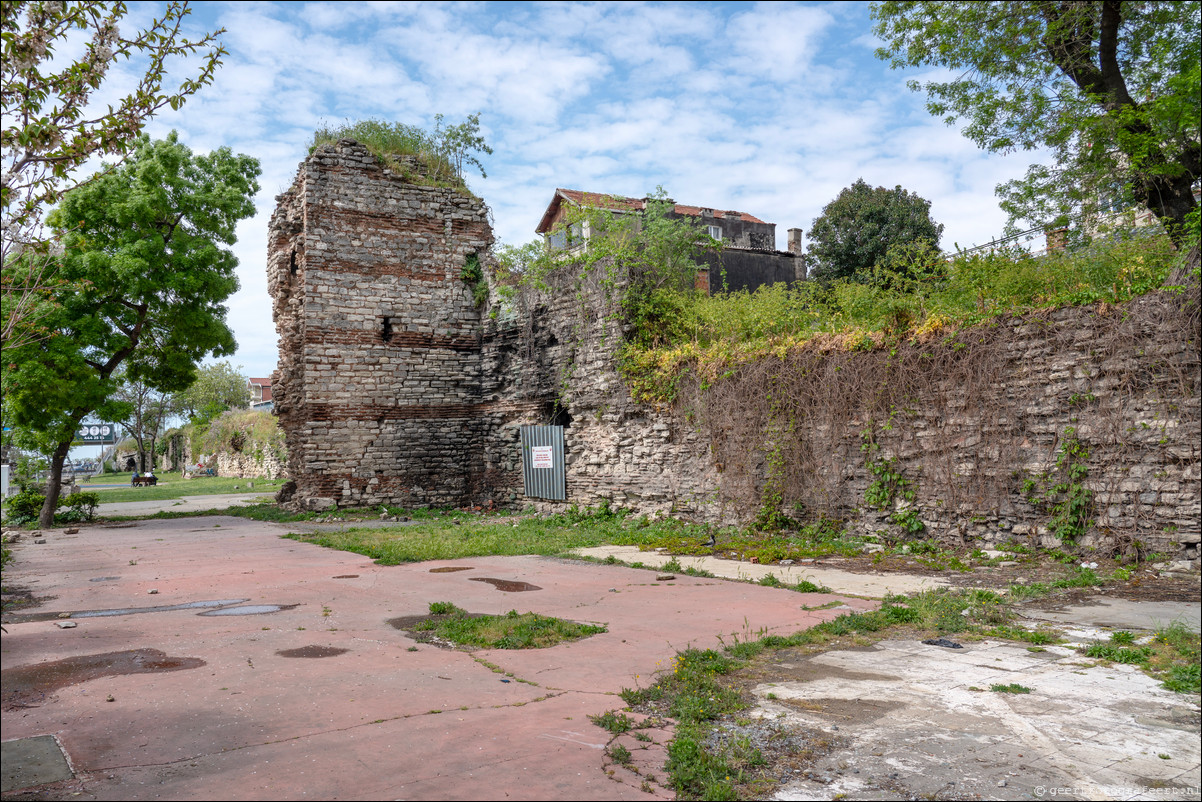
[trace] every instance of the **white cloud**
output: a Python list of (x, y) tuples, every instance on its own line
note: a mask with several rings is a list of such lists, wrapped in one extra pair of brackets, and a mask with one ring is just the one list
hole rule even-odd
[[(1030, 158), (1026, 153), (1007, 159), (987, 154), (925, 112), (923, 96), (904, 87), (908, 74), (875, 59), (866, 8), (861, 4), (545, 3), (234, 3), (198, 3), (189, 24), (199, 31), (225, 26), (228, 55), (215, 80), (178, 112), (161, 114), (152, 129), (158, 137), (177, 127), (186, 143), (201, 152), (225, 144), (261, 159), (263, 168), (257, 216), (239, 228), (242, 289), (230, 303), (230, 319), (241, 347), (234, 361), (256, 376), (274, 369), (276, 338), (265, 287), (266, 229), (276, 195), (290, 185), (317, 125), (373, 117), (427, 126), (440, 111), (452, 122), (480, 111), (482, 131), (497, 153), (484, 159), (489, 178), (469, 177), (472, 187), (493, 209), (497, 236), (514, 245), (529, 240), (556, 186), (640, 196), (662, 184), (678, 201), (746, 211), (778, 225), (780, 246), (789, 227), (808, 227), (824, 205), (858, 178), (889, 186), (899, 184), (932, 200), (932, 215), (947, 226), (945, 243), (982, 241), (1002, 228), (993, 185), (1020, 174)], [(921, 78), (945, 78), (939, 71), (913, 72)]]
[(756, 4), (750, 12), (736, 14), (727, 24), (726, 41), (730, 43), (733, 53), (727, 62), (731, 68), (745, 75), (783, 82), (799, 81), (804, 78), (817, 52), (820, 38), (825, 30), (833, 24), (835, 18), (822, 7), (772, 2)]

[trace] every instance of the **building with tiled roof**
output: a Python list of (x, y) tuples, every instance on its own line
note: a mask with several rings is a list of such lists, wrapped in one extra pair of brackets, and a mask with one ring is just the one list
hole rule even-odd
[[(789, 229), (788, 251), (778, 251), (775, 247), (775, 223), (766, 222), (746, 212), (680, 204), (671, 199), (664, 199), (673, 206), (669, 218), (695, 218), (724, 247), (717, 253), (698, 254), (698, 259), (710, 266), (708, 286), (716, 289), (724, 285), (731, 290), (750, 289), (766, 284), (804, 280), (806, 276), (801, 228)], [(542, 235), (552, 250), (569, 250), (587, 239), (588, 233), (578, 224), (568, 228), (565, 224), (569, 207), (601, 208), (618, 214), (642, 214), (654, 198), (634, 198), (561, 188), (557, 188), (535, 231)]]

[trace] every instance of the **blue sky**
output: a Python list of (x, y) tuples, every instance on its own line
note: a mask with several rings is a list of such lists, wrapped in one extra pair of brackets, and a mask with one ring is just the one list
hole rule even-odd
[[(894, 71), (876, 58), (867, 3), (520, 3), (348, 2), (197, 2), (188, 23), (195, 31), (226, 27), (223, 43), (229, 52), (215, 80), (178, 111), (160, 114), (147, 129), (156, 138), (173, 129), (197, 152), (225, 145), (261, 160), (263, 171), (256, 216), (239, 227), (240, 291), (230, 302), (230, 320), (240, 347), (232, 361), (251, 376), (269, 376), (278, 358), (265, 277), (266, 231), (276, 195), (290, 185), (318, 126), (370, 117), (430, 127), (439, 112), (452, 123), (479, 112), (482, 134), (496, 152), (483, 158), (488, 177), (468, 176), (471, 187), (492, 209), (498, 239), (509, 244), (528, 242), (556, 186), (641, 197), (661, 185), (679, 202), (747, 212), (776, 224), (780, 249), (791, 226), (808, 230), (823, 206), (860, 177), (872, 185), (901, 186), (932, 201), (932, 218), (946, 225), (942, 247), (983, 243), (1001, 232), (1005, 221), (993, 193), (996, 184), (1021, 175), (1031, 160), (1027, 153), (1006, 157), (986, 153), (924, 110), (924, 97), (907, 89), (904, 82), (923, 73)], [(143, 21), (163, 4), (134, 2), (126, 26)], [(109, 73), (115, 90), (122, 71)]]

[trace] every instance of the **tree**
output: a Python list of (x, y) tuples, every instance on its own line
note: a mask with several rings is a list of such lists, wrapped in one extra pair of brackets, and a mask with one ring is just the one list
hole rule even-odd
[[(128, 10), (123, 2), (35, 2), (7, 0), (0, 7), (0, 33), (4, 45), (0, 87), (3, 123), (0, 133), (3, 167), (0, 196), (3, 236), (0, 254), (3, 266), (3, 325), (0, 331), (5, 348), (50, 335), (43, 321), (54, 284), (62, 279), (53, 273), (58, 261), (42, 227), (43, 215), (76, 183), (72, 173), (96, 155), (122, 156), (127, 153), (151, 117), (167, 106), (177, 110), (189, 96), (211, 81), (225, 51), (216, 41), (224, 29), (192, 39), (182, 36), (181, 23), (190, 12), (186, 2), (174, 2), (146, 28), (124, 37), (119, 27)], [(104, 83), (110, 66), (135, 57), (145, 62), (145, 72), (124, 97), (103, 108), (91, 102), (100, 88), (127, 91)], [(174, 59), (182, 59), (202, 53), (197, 67), (171, 91), (163, 89), (168, 69)], [(73, 59), (72, 50), (82, 45), (83, 53)]]
[[(640, 344), (655, 346), (682, 337), (683, 303), (695, 290), (696, 273), (705, 266), (698, 261), (707, 252), (718, 252), (722, 244), (710, 237), (699, 218), (675, 213), (676, 206), (661, 185), (647, 198), (638, 213), (630, 213), (629, 199), (615, 198), (586, 206), (565, 205), (565, 215), (547, 241), (559, 241), (570, 250), (545, 250), (541, 260), (523, 265), (525, 283), (546, 290), (546, 278), (570, 258), (576, 282), (597, 281), (619, 305), (631, 339)], [(522, 259), (524, 253), (511, 251), (502, 255)]]
[(850, 279), (863, 282), (869, 280), (873, 267), (885, 257), (891, 246), (923, 240), (937, 248), (944, 227), (930, 219), (930, 202), (898, 186), (892, 189), (883, 187), (871, 188), (862, 178), (840, 192), (836, 199), (826, 205), (812, 226), (808, 254), (814, 266), (810, 276), (821, 280)]
[(178, 410), (189, 417), (193, 424), (203, 425), (230, 409), (248, 408), (250, 404), (251, 395), (246, 375), (226, 361), (220, 361), (199, 369), (196, 379), (188, 387), (174, 395), (174, 402)]
[(182, 389), (195, 379), (197, 363), (208, 354), (227, 355), (236, 349), (223, 302), (237, 289), (236, 258), (226, 246), (234, 244), (236, 222), (253, 215), (259, 168), (257, 160), (222, 148), (208, 155), (195, 155), (172, 134), (165, 142), (141, 139), (125, 164), (68, 193), (47, 220), (65, 245), (57, 271), (64, 281), (53, 290), (53, 308), (46, 320), (52, 336), (5, 351), (3, 385), (7, 419), (50, 444), (50, 479), (40, 523), (51, 526), (60, 489), (62, 466), (79, 423), (91, 412), (106, 420), (123, 420), (129, 407), (115, 396), (118, 369), (123, 367), (129, 379), (169, 393)]
[(139, 455), (139, 470), (145, 472), (147, 467), (146, 456), (150, 454), (150, 468), (154, 468), (154, 456), (156, 441), (174, 411), (171, 395), (151, 386), (144, 381), (132, 378), (124, 370), (117, 378), (119, 384), (113, 398), (129, 410), (126, 416), (118, 420), (137, 443)]
[(1191, 190), (1202, 176), (1200, 68), (1200, 2), (884, 2), (873, 6), (877, 33), (886, 43), (876, 54), (895, 66), (938, 66), (957, 73), (953, 80), (908, 84), (929, 94), (928, 109), (950, 123), (966, 118), (965, 135), (982, 147), (995, 152), (1048, 148), (1053, 164), (1031, 166), (1025, 177), (999, 186), (998, 191), (1012, 224), (1024, 220), (1037, 225), (1062, 225), (1075, 218), (1099, 214), (1115, 206), (1140, 204), (1156, 214), (1179, 249), (1190, 237), (1187, 218), (1198, 209)]

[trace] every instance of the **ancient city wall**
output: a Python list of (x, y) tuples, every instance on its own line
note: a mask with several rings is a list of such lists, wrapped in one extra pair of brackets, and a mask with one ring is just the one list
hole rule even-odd
[(460, 504), (469, 491), (472, 455), (478, 451), (480, 316), (460, 275), (470, 256), (486, 254), (493, 239), (481, 201), (452, 189), (413, 185), (380, 164), (365, 148), (349, 140), (319, 148), (304, 162), (293, 186), (281, 196), (270, 229), (268, 278), (282, 354), (273, 385), (276, 412), (287, 435), (290, 471), (298, 497), (312, 506), (376, 504)]
[[(296, 504), (314, 506), (376, 504), (523, 505), (518, 427), (521, 423), (566, 424), (568, 503), (587, 506), (606, 498), (616, 506), (712, 521), (745, 521), (767, 510), (802, 517), (830, 516), (888, 538), (932, 535), (954, 543), (1057, 542), (1066, 495), (1058, 487), (1089, 491), (1091, 531), (1081, 544), (1107, 551), (1151, 551), (1197, 560), (1199, 534), (1199, 373), (1197, 308), (1157, 295), (1119, 307), (1091, 306), (1034, 313), (916, 342), (866, 349), (830, 340), (785, 357), (754, 362), (705, 387), (687, 381), (676, 404), (660, 407), (632, 402), (616, 363), (623, 333), (613, 309), (615, 291), (597, 276), (580, 278), (565, 266), (546, 292), (522, 291), (477, 309), (460, 274), (469, 255), (485, 259), (492, 240), (483, 203), (453, 191), (407, 184), (355, 144), (345, 140), (310, 156), (273, 217), (268, 272), (281, 344), (275, 406), (287, 435)], [(882, 499), (881, 476), (897, 477)]]
[[(609, 291), (563, 277), (551, 293), (539, 295), (528, 311), (543, 338), (534, 349), (560, 377), (559, 396), (571, 422), (566, 434), (569, 502), (589, 506), (605, 498), (618, 506), (718, 522), (743, 522), (770, 511), (811, 520), (820, 515), (847, 521), (859, 532), (891, 539), (931, 535), (955, 544), (996, 545), (1010, 540), (1048, 546), (1073, 536), (1065, 519), (1075, 492), (1095, 526), (1077, 540), (1083, 547), (1198, 559), (1202, 441), (1197, 309), (1168, 294), (1153, 294), (1121, 306), (1096, 305), (1036, 312), (889, 348), (865, 350), (832, 340), (782, 358), (755, 361), (704, 387), (687, 379), (676, 404), (661, 408), (631, 401), (614, 356), (622, 334), (606, 314)], [(878, 496), (892, 476), (896, 484), (884, 500)]]

